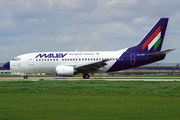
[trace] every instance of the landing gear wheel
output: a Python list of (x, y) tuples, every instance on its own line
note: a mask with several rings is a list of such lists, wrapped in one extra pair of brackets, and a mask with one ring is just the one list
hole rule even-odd
[(90, 75), (89, 77), (89, 74), (84, 74), (83, 77), (83, 79), (89, 79)]
[(24, 79), (28, 79), (28, 76), (24, 76)]

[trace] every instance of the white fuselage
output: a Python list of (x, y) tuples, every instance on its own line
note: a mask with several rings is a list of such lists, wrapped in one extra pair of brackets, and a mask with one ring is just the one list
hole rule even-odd
[(100, 51), (88, 52), (46, 52), (34, 53), (24, 54), (16, 57), (12, 60), (10, 62), (10, 70), (15, 72), (28, 73), (56, 73), (56, 67), (60, 65), (67, 66), (72, 66), (72, 67), (84, 65), (93, 63), (107, 59), (110, 61), (107, 61), (107, 65), (97, 70), (96, 72), (106, 72), (120, 57), (126, 50), (127, 49), (122, 49), (124, 50), (114, 51), (108, 51), (104, 52)]

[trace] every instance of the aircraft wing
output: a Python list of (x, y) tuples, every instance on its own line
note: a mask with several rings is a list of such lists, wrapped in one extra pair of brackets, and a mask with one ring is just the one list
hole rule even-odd
[(81, 73), (87, 73), (96, 71), (100, 68), (105, 66), (108, 64), (106, 62), (110, 60), (103, 60), (101, 61), (88, 63), (82, 64), (80, 64), (76, 66), (75, 67), (76, 70)]

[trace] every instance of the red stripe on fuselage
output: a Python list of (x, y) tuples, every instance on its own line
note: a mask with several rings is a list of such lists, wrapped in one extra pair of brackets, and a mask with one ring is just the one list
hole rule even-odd
[(148, 45), (157, 35), (160, 31), (161, 30), (161, 26), (159, 26), (156, 30), (148, 39), (142, 46), (142, 50), (144, 50)]

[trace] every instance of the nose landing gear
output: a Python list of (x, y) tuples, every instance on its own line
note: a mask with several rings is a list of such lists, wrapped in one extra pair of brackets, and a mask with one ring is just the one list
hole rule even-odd
[(26, 79), (28, 79), (28, 77), (26, 73), (25, 73), (23, 78)]
[(28, 75), (27, 77), (25, 74), (24, 79), (28, 79)]

